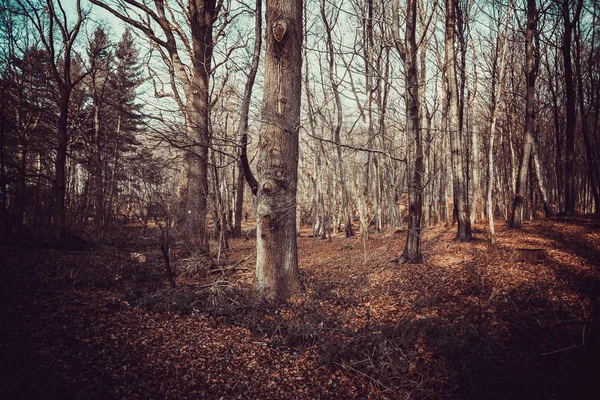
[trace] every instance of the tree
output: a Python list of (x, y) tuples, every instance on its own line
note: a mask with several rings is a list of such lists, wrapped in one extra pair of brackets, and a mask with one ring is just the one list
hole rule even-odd
[(257, 0), (255, 12), (255, 40), (251, 66), (245, 86), (240, 115), (240, 120), (238, 128), (238, 135), (241, 141), (240, 154), (240, 162), (238, 170), (237, 188), (235, 210), (235, 226), (234, 231), (241, 236), (241, 224), (244, 193), (244, 178), (250, 187), (252, 194), (256, 196), (258, 189), (258, 184), (250, 168), (247, 154), (248, 132), (248, 125), (249, 113), (252, 91), (259, 65), (262, 42), (262, 0)]
[[(421, 221), (423, 209), (423, 175), (424, 171), (422, 137), (420, 124), (419, 81), (417, 58), (416, 29), (417, 0), (407, 1), (405, 41), (400, 40), (398, 3), (393, 1), (393, 33), (396, 46), (404, 65), (406, 114), (407, 148), (408, 182), (408, 232), (405, 247), (402, 254), (397, 261), (401, 263), (415, 263), (420, 261), (422, 257), (421, 250)], [(411, 167), (415, 169), (411, 171)]]
[(267, 0), (266, 19), (266, 49), (264, 65), (264, 90), (262, 108), (262, 123), (260, 131), (259, 143), (257, 211), (257, 257), (255, 283), (256, 288), (261, 296), (268, 299), (286, 299), (302, 290), (298, 270), (296, 233), (296, 194), (298, 173), (300, 108), (301, 94), (303, 4), (302, 0)]
[(446, 0), (445, 39), (445, 68), (447, 84), (446, 87), (446, 95), (449, 108), (447, 116), (447, 127), (450, 139), (452, 173), (453, 181), (453, 189), (454, 207), (458, 221), (458, 230), (456, 238), (460, 241), (468, 241), (472, 239), (472, 235), (468, 209), (468, 204), (466, 200), (466, 189), (464, 173), (464, 162), (460, 144), (459, 131), (460, 116), (458, 104), (458, 89), (456, 75), (455, 28), (456, 20), (456, 7), (455, 0)]
[(43, 8), (29, 0), (17, 0), (20, 9), (27, 17), (39, 35), (40, 42), (50, 56), (50, 65), (53, 77), (57, 83), (58, 89), (58, 95), (59, 115), (57, 129), (57, 140), (56, 157), (54, 163), (55, 173), (53, 185), (53, 206), (54, 210), (53, 219), (56, 236), (63, 239), (67, 233), (65, 200), (66, 194), (66, 178), (67, 154), (69, 142), (69, 132), (68, 128), (70, 99), (73, 90), (88, 73), (82, 71), (78, 73), (72, 69), (75, 53), (74, 46), (86, 17), (81, 7), (81, 0), (76, 0), (75, 7), (75, 22), (70, 25), (63, 5), (61, 0), (45, 0)]
[(527, 23), (525, 39), (526, 55), (525, 63), (526, 85), (526, 100), (523, 153), (519, 168), (519, 172), (517, 182), (517, 191), (514, 196), (511, 217), (511, 227), (520, 229), (522, 222), (523, 207), (526, 200), (527, 180), (532, 153), (534, 132), (535, 106), (535, 82), (537, 77), (538, 63), (534, 46), (534, 39), (537, 29), (537, 22), (538, 14), (536, 4), (536, 0), (527, 0)]
[(562, 0), (561, 7), (564, 28), (561, 51), (562, 49), (564, 67), (566, 104), (566, 126), (565, 130), (566, 136), (565, 151), (566, 151), (565, 176), (565, 214), (570, 215), (575, 215), (575, 199), (576, 195), (575, 182), (575, 132), (577, 116), (576, 106), (575, 85), (573, 78), (573, 70), (571, 54), (572, 48), (572, 40), (574, 29), (580, 17), (583, 4), (583, 0), (577, 0), (572, 19), (571, 18), (572, 0)]
[[(332, 139), (336, 144), (335, 149), (335, 153), (337, 165), (337, 172), (339, 173), (341, 193), (341, 205), (346, 237), (350, 237), (354, 235), (348, 201), (348, 191), (346, 183), (346, 172), (344, 166), (342, 155), (341, 138), (341, 131), (343, 122), (342, 105), (339, 88), (341, 83), (335, 80), (335, 54), (332, 36), (332, 29), (335, 24), (331, 24), (328, 19), (325, 7), (325, 0), (322, 0), (320, 7), (321, 18), (325, 27), (327, 49), (328, 75), (335, 102), (335, 112), (336, 118), (333, 130)], [(308, 72), (306, 78), (308, 80)]]
[[(176, 2), (189, 25), (189, 31), (185, 30), (175, 18), (169, 1), (155, 1), (153, 8), (144, 2), (133, 0), (112, 0), (112, 4), (105, 0), (89, 0), (94, 4), (103, 8), (141, 32), (149, 39), (158, 50), (171, 78), (171, 95), (177, 103), (184, 118), (189, 141), (186, 154), (186, 208), (185, 225), (188, 239), (196, 244), (199, 251), (205, 253), (209, 251), (209, 245), (206, 225), (208, 189), (208, 152), (211, 142), (210, 105), (210, 79), (212, 71), (211, 66), (214, 46), (213, 27), (221, 8), (223, 2), (214, 0), (187, 0), (187, 7), (183, 7), (183, 2)], [(190, 69), (183, 60), (182, 52), (190, 58)], [(137, 11), (130, 14), (130, 8)], [(184, 92), (180, 94), (179, 84)], [(157, 26), (161, 33), (154, 31)], [(138, 15), (138, 19), (130, 15)]]
[(90, 155), (91, 156), (90, 167), (93, 183), (94, 205), (94, 225), (101, 230), (103, 228), (105, 219), (105, 192), (103, 176), (103, 146), (106, 141), (101, 131), (103, 127), (101, 123), (101, 117), (105, 118), (107, 115), (101, 115), (106, 109), (106, 103), (108, 96), (110, 96), (109, 84), (112, 67), (112, 57), (108, 35), (102, 28), (98, 27), (93, 33), (93, 37), (88, 48), (88, 57), (90, 65), (88, 78), (89, 82), (89, 89), (92, 103), (91, 110), (93, 124)]

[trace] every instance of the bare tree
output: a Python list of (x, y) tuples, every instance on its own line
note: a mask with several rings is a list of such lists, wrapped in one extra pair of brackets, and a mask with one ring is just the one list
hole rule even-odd
[(497, 26), (498, 30), (492, 56), (491, 77), (491, 93), (490, 111), (491, 115), (490, 134), (488, 149), (488, 164), (487, 169), (488, 177), (486, 195), (486, 211), (490, 233), (490, 239), (492, 244), (496, 243), (496, 236), (494, 220), (493, 192), (495, 176), (494, 151), (494, 144), (497, 133), (497, 124), (499, 112), (500, 102), (502, 98), (504, 83), (504, 75), (506, 64), (506, 55), (508, 48), (508, 24), (510, 19), (511, 3), (510, 0), (506, 8), (505, 32), (501, 35), (500, 30), (501, 23), (499, 18)]
[[(186, 211), (186, 228), (188, 238), (196, 243), (200, 252), (209, 252), (209, 246), (206, 223), (207, 214), (208, 180), (208, 155), (211, 142), (210, 107), (210, 78), (212, 71), (211, 65), (214, 45), (213, 26), (223, 4), (223, 0), (187, 0), (187, 8), (179, 1), (155, 1), (152, 8), (145, 1), (131, 0), (89, 0), (94, 4), (103, 8), (141, 32), (148, 38), (159, 53), (170, 73), (172, 96), (177, 103), (184, 117), (189, 141), (186, 156)], [(173, 4), (177, 5), (189, 25), (186, 30), (176, 18), (173, 9)], [(184, 57), (190, 60), (190, 68), (183, 62)], [(179, 85), (184, 93), (180, 94)]]
[[(343, 122), (342, 105), (340, 94), (340, 82), (335, 79), (335, 54), (332, 36), (332, 30), (335, 23), (330, 23), (327, 16), (325, 6), (325, 0), (322, 0), (320, 8), (321, 18), (325, 27), (325, 32), (327, 40), (327, 49), (328, 75), (332, 91), (334, 96), (336, 117), (335, 123), (333, 129), (333, 140), (336, 144), (335, 151), (337, 166), (342, 197), (341, 204), (346, 237), (354, 236), (349, 208), (348, 191), (346, 181), (346, 173), (342, 157), (341, 132)], [(338, 9), (337, 14), (340, 14)]]
[[(424, 170), (423, 161), (422, 137), (420, 124), (419, 89), (419, 80), (417, 58), (416, 27), (417, 0), (409, 0), (407, 4), (405, 37), (404, 41), (400, 38), (398, 2), (392, 2), (393, 17), (393, 36), (396, 47), (404, 64), (405, 85), (406, 89), (405, 99), (406, 103), (406, 129), (408, 138), (407, 155), (408, 177), (409, 181), (408, 188), (408, 230), (406, 244), (402, 254), (398, 259), (398, 263), (415, 263), (420, 261), (422, 257), (421, 250), (421, 222), (423, 207), (423, 174)], [(411, 166), (414, 170), (410, 170)]]
[(296, 193), (298, 173), (298, 155), (301, 91), (303, 18), (303, 0), (267, 0), (266, 25), (267, 26), (262, 119), (259, 142), (257, 217), (257, 258), (255, 284), (260, 295), (268, 299), (285, 299), (301, 291), (298, 269), (296, 234)]
[(523, 150), (517, 182), (517, 190), (514, 196), (511, 218), (511, 227), (518, 228), (522, 226), (523, 211), (523, 207), (526, 200), (527, 178), (532, 153), (535, 112), (535, 83), (537, 76), (538, 64), (534, 42), (537, 29), (537, 25), (538, 13), (536, 5), (536, 0), (527, 0), (527, 24), (525, 38), (525, 48), (526, 52), (525, 69), (527, 89), (526, 94), (525, 125)]
[(240, 156), (240, 162), (238, 172), (235, 212), (235, 226), (234, 230), (237, 235), (241, 234), (241, 225), (244, 191), (244, 178), (245, 178), (253, 194), (256, 195), (258, 190), (258, 184), (250, 168), (247, 153), (248, 133), (247, 135), (249, 114), (252, 92), (259, 65), (262, 40), (262, 0), (257, 0), (255, 12), (255, 40), (251, 66), (245, 86), (238, 129), (238, 135), (241, 141)]
[(54, 223), (56, 234), (59, 238), (63, 238), (67, 234), (66, 211), (65, 207), (67, 154), (69, 142), (69, 110), (71, 95), (74, 89), (85, 76), (85, 72), (76, 72), (72, 69), (74, 58), (77, 57), (74, 48), (75, 42), (87, 17), (81, 8), (81, 0), (75, 0), (75, 22), (70, 23), (67, 15), (73, 15), (65, 10), (62, 0), (45, 0), (42, 4), (28, 0), (17, 0), (18, 5), (34, 27), (45, 50), (50, 54), (51, 70), (58, 87), (59, 116), (58, 120), (56, 157), (54, 163), (55, 173), (53, 185), (53, 193)]
[[(573, 70), (571, 54), (572, 48), (572, 38), (575, 27), (580, 17), (583, 4), (583, 0), (577, 0), (575, 7), (572, 6), (572, 0), (562, 0), (561, 7), (564, 29), (561, 49), (563, 54), (565, 84), (566, 104), (566, 145), (565, 149), (566, 153), (565, 174), (565, 214), (570, 215), (575, 215), (575, 199), (576, 195), (575, 182), (575, 132), (577, 116), (576, 106), (575, 85), (573, 78)], [(571, 19), (571, 10), (574, 8), (573, 17)]]
[(446, 94), (449, 108), (447, 116), (447, 125), (450, 139), (452, 174), (453, 172), (453, 186), (454, 208), (457, 215), (458, 223), (458, 228), (457, 239), (461, 241), (468, 241), (472, 239), (471, 226), (469, 217), (468, 206), (466, 199), (466, 188), (464, 174), (464, 161), (460, 144), (459, 131), (459, 125), (460, 117), (458, 103), (458, 89), (456, 75), (456, 55), (454, 45), (455, 41), (456, 7), (455, 0), (446, 0), (445, 41), (445, 65), (447, 85), (446, 86)]

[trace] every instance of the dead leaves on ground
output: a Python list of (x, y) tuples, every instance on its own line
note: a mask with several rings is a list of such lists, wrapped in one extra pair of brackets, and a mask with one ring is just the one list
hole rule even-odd
[[(3, 373), (15, 393), (61, 398), (361, 398), (522, 397), (534, 392), (538, 397), (572, 395), (585, 386), (587, 375), (595, 371), (589, 361), (596, 350), (600, 297), (600, 225), (597, 219), (582, 217), (575, 219), (552, 219), (527, 223), (521, 231), (500, 228), (498, 245), (492, 247), (485, 239), (485, 230), (477, 231), (473, 243), (453, 242), (454, 228), (435, 227), (424, 231), (424, 264), (402, 265), (388, 263), (400, 253), (404, 242), (399, 235), (382, 234), (364, 244), (357, 238), (334, 237), (332, 242), (305, 237), (299, 239), (300, 267), (307, 293), (283, 305), (264, 304), (251, 297), (252, 274), (244, 268), (218, 277), (205, 266), (181, 262), (177, 289), (167, 288), (158, 253), (142, 265), (98, 252), (2, 249), (2, 340), (3, 363), (16, 363), (12, 373)], [(223, 270), (253, 254), (253, 243), (231, 239), (232, 249)], [(536, 264), (514, 261), (514, 248), (543, 248), (548, 256)], [(242, 265), (252, 268), (252, 256)]]

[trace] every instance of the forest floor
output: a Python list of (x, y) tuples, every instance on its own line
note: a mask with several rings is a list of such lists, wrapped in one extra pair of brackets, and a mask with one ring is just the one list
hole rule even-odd
[[(152, 238), (130, 232), (108, 244), (76, 250), (0, 247), (0, 385), (4, 398), (39, 399), (266, 399), (389, 398), (393, 399), (480, 398), (492, 399), (537, 398), (596, 398), (600, 369), (600, 219), (584, 216), (526, 222), (521, 230), (498, 227), (498, 246), (490, 246), (484, 226), (477, 226), (472, 243), (453, 242), (456, 227), (436, 227), (424, 230), (424, 262), (415, 266), (390, 263), (403, 249), (405, 234), (374, 234), (366, 244), (358, 238), (333, 237), (332, 241), (299, 237), (299, 262), (306, 293), (282, 305), (259, 302), (251, 296), (255, 240), (230, 239), (231, 250), (220, 254), (219, 268), (189, 258), (175, 260), (178, 286), (172, 290), (164, 276), (163, 260)], [(514, 248), (546, 249), (540, 263), (520, 262)], [(132, 251), (145, 253), (148, 262), (137, 264), (129, 258)]]

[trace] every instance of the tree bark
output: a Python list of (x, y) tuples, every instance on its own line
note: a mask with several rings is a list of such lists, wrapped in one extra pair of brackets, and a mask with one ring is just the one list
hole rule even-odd
[[(593, 144), (588, 123), (589, 111), (586, 111), (586, 105), (583, 80), (583, 76), (581, 42), (581, 23), (579, 20), (575, 32), (576, 50), (577, 85), (579, 105), (581, 118), (581, 126), (582, 134), (586, 151), (586, 158), (591, 194), (594, 200), (596, 213), (600, 213), (600, 169), (598, 157), (593, 155), (597, 154)], [(592, 48), (590, 53), (594, 53), (594, 48), (595, 30), (591, 40)], [(592, 99), (587, 102), (589, 103), (595, 102), (591, 94)], [(593, 94), (593, 89), (589, 91)], [(593, 73), (590, 71), (589, 76)], [(594, 61), (589, 61), (590, 64)]]
[(454, 47), (455, 37), (455, 0), (446, 0), (445, 46), (445, 57), (447, 80), (446, 95), (448, 99), (449, 110), (447, 119), (451, 151), (451, 161), (453, 177), (453, 187), (454, 207), (457, 215), (458, 223), (458, 230), (456, 239), (460, 241), (468, 241), (472, 239), (472, 235), (468, 209), (468, 205), (466, 201), (466, 190), (464, 176), (464, 162), (461, 150), (459, 134), (459, 126), (460, 114), (458, 104), (458, 91), (456, 75), (456, 56)]
[(549, 217), (554, 214), (548, 197), (548, 193), (543, 178), (542, 169), (538, 154), (538, 147), (536, 142), (534, 138), (532, 152), (532, 159), (534, 167), (536, 179), (537, 179), (537, 185), (540, 192), (540, 195), (544, 211), (545, 217)]
[(298, 269), (296, 234), (296, 200), (301, 91), (303, 19), (302, 21), (303, 4), (302, 0), (267, 0), (266, 27), (267, 25), (262, 120), (259, 143), (257, 214), (257, 256), (255, 286), (260, 296), (271, 300), (284, 300), (300, 292), (301, 288)]
[(244, 192), (244, 177), (249, 185), (253, 194), (257, 195), (257, 182), (250, 168), (247, 155), (247, 136), (249, 113), (252, 91), (259, 65), (262, 42), (262, 0), (257, 0), (255, 11), (255, 39), (251, 66), (245, 86), (243, 100), (240, 115), (240, 120), (238, 130), (238, 135), (241, 141), (240, 164), (238, 172), (235, 213), (235, 225), (234, 229), (236, 235), (241, 235), (241, 223)]
[(565, 149), (566, 153), (565, 174), (565, 213), (568, 215), (575, 215), (575, 209), (576, 193), (575, 182), (575, 132), (577, 115), (576, 108), (575, 87), (573, 79), (573, 71), (571, 53), (572, 34), (579, 17), (584, 0), (578, 0), (574, 16), (571, 22), (570, 10), (572, 1), (568, 0), (563, 0), (562, 8), (564, 28), (562, 44), (562, 48), (564, 67), (566, 102), (566, 125), (565, 134), (566, 138)]
[(211, 142), (210, 119), (210, 82), (213, 45), (212, 29), (216, 14), (216, 7), (215, 0), (190, 0), (188, 6), (191, 29), (193, 62), (193, 68), (187, 93), (186, 116), (187, 132), (192, 142), (187, 157), (188, 169), (187, 186), (187, 230), (188, 236), (195, 244), (199, 253), (210, 253), (206, 222), (208, 211), (207, 205), (208, 189), (208, 155)]
[[(506, 63), (506, 53), (508, 49), (508, 23), (510, 16), (511, 4), (507, 4), (506, 27), (498, 61), (498, 48), (496, 51), (493, 62), (491, 88), (492, 86), (490, 137), (488, 151), (488, 178), (486, 196), (486, 212), (488, 219), (490, 234), (490, 240), (492, 245), (496, 243), (497, 239), (494, 220), (493, 195), (493, 191), (495, 179), (494, 170), (494, 143), (496, 134), (499, 105), (502, 98), (502, 92), (504, 85), (504, 74)], [(496, 43), (500, 46), (500, 39), (499, 35)], [(496, 67), (497, 65), (498, 74), (496, 78)], [(499, 29), (497, 34), (500, 35)]]
[[(399, 263), (418, 263), (422, 260), (421, 247), (421, 223), (423, 207), (423, 186), (422, 182), (424, 169), (423, 162), (422, 136), (420, 127), (419, 86), (419, 80), (417, 59), (416, 28), (417, 0), (411, 0), (407, 2), (405, 40), (402, 44), (399, 33), (399, 15), (397, 2), (393, 2), (393, 28), (394, 40), (404, 64), (405, 82), (407, 147), (408, 199), (408, 229), (405, 247), (402, 254), (398, 260)], [(411, 158), (414, 163), (413, 170), (411, 171)]]
[(527, 179), (533, 144), (533, 135), (535, 115), (535, 83), (537, 76), (537, 69), (536, 52), (534, 46), (534, 39), (537, 29), (537, 10), (535, 0), (527, 0), (527, 25), (525, 38), (526, 54), (525, 66), (527, 87), (526, 96), (525, 125), (524, 137), (523, 152), (520, 164), (516, 191), (513, 201), (511, 220), (511, 228), (520, 228), (522, 224), (523, 212), (523, 208), (526, 201)]
[(328, 73), (331, 87), (333, 92), (336, 110), (336, 118), (333, 130), (333, 140), (336, 144), (336, 156), (337, 168), (339, 172), (342, 200), (341, 208), (345, 227), (345, 233), (346, 237), (350, 237), (354, 235), (348, 203), (348, 193), (345, 176), (345, 171), (342, 157), (341, 134), (340, 136), (343, 120), (342, 105), (339, 90), (339, 84), (334, 77), (335, 68), (334, 49), (331, 31), (332, 27), (328, 21), (325, 9), (325, 1), (321, 0), (321, 15), (327, 37), (327, 46), (328, 56), (327, 58), (329, 66)]

